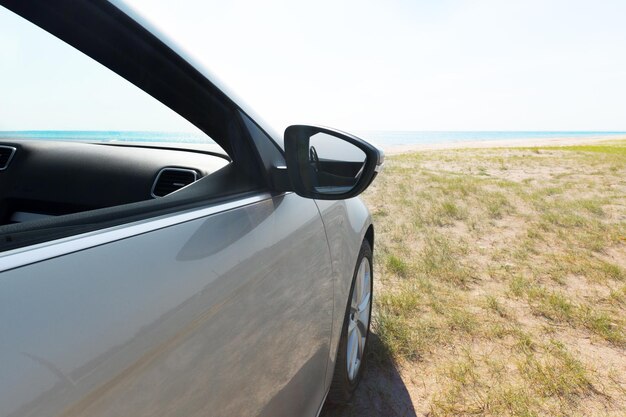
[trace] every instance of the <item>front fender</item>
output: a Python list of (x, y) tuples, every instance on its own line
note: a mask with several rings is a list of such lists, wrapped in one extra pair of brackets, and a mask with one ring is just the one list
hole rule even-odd
[(328, 201), (316, 200), (325, 228), (332, 260), (332, 269), (334, 280), (334, 308), (328, 368), (326, 375), (326, 387), (328, 387), (332, 379), (337, 352), (344, 316), (348, 301), (349, 293), (356, 263), (362, 242), (369, 228), (372, 224), (371, 216), (368, 209), (360, 198), (356, 197), (348, 200)]

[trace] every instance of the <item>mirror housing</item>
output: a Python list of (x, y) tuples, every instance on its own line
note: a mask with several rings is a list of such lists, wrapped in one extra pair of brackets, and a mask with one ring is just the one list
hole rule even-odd
[(293, 125), (286, 128), (284, 136), (286, 167), (292, 189), (299, 195), (306, 198), (325, 200), (336, 200), (345, 199), (357, 196), (367, 188), (381, 169), (384, 162), (384, 153), (372, 145), (353, 135), (338, 130), (319, 126)]

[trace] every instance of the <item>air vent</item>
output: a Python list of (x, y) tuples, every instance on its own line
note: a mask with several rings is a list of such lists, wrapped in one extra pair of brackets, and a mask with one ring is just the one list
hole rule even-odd
[(17, 148), (8, 146), (0, 145), (0, 171), (6, 169), (11, 161), (16, 151), (16, 149)]
[(198, 175), (196, 171), (191, 169), (175, 168), (164, 168), (158, 174), (152, 189), (152, 197), (162, 197), (172, 193), (196, 181)]

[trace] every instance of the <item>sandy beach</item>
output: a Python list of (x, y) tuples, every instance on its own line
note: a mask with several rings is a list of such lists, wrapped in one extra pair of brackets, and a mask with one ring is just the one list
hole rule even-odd
[(621, 140), (625, 140), (626, 136), (608, 138), (605, 136), (599, 136), (595, 137), (586, 137), (536, 138), (505, 140), (494, 140), (468, 141), (448, 143), (429, 144), (391, 145), (382, 147), (386, 155), (392, 155), (410, 152), (429, 150), (461, 149), (507, 148), (524, 147), (541, 147), (596, 144), (608, 141)]

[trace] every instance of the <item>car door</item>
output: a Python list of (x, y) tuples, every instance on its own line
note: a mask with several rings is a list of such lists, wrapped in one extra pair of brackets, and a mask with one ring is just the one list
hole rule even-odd
[(237, 201), (102, 231), (12, 253), (2, 258), (0, 280), (0, 362), (3, 366), (0, 381), (0, 416), (314, 416), (322, 400), (332, 317), (332, 284), (329, 249), (316, 203), (290, 193), (274, 196), (263, 194)]

